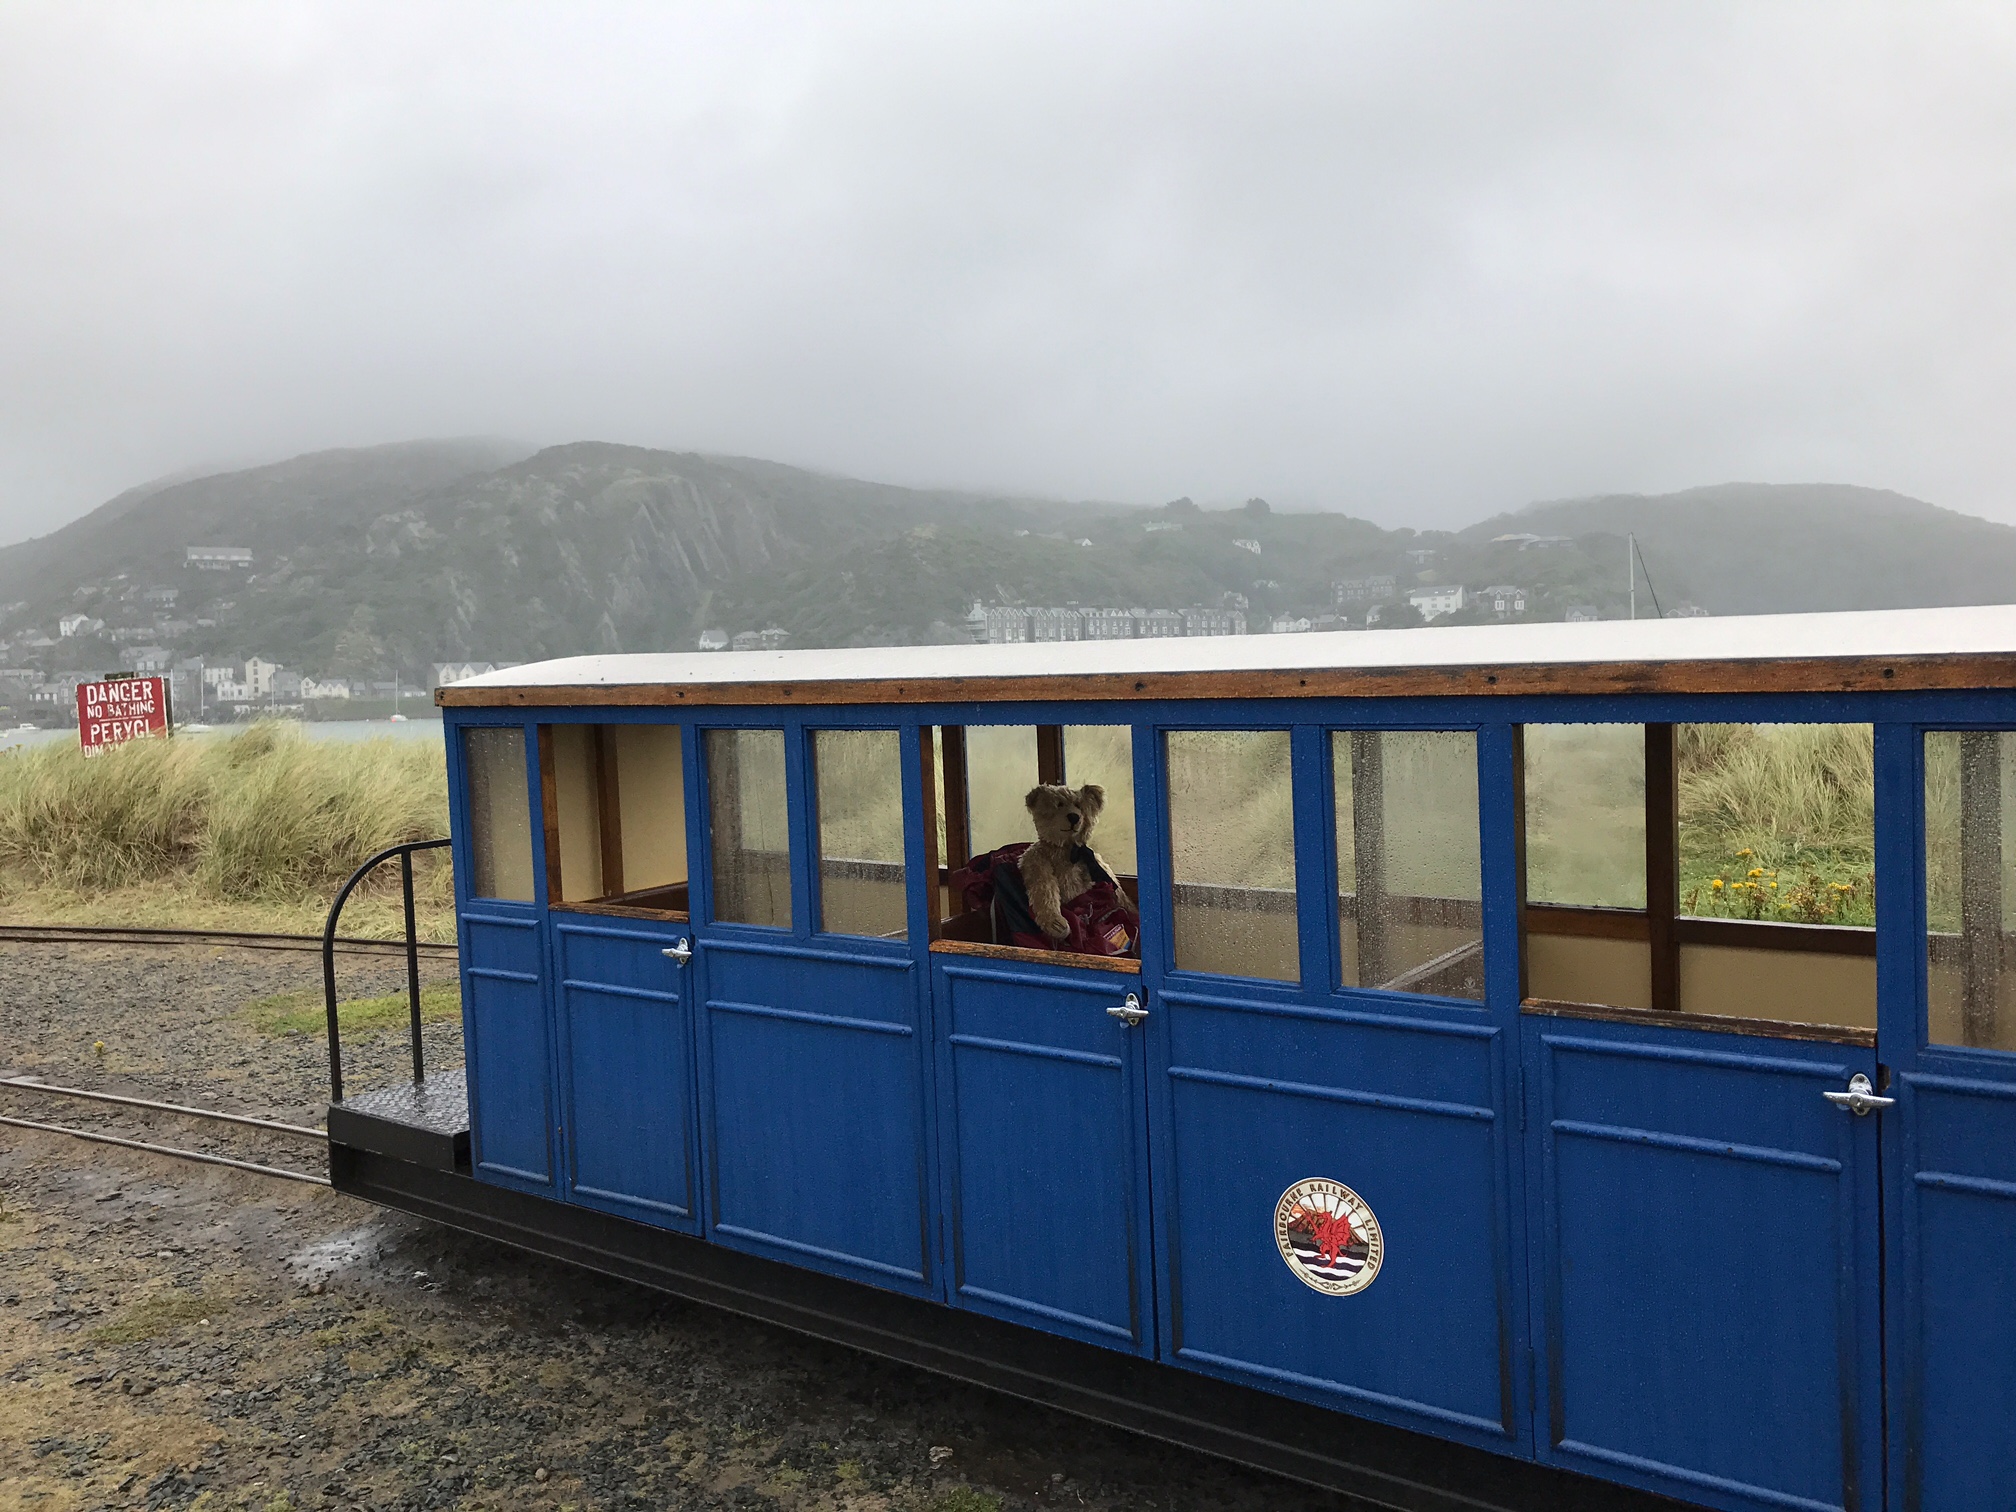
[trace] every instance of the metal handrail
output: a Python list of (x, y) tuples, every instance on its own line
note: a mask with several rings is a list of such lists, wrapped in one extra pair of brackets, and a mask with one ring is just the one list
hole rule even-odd
[(414, 852), (450, 846), (450, 839), (442, 838), (390, 846), (369, 858), (355, 870), (336, 896), (324, 927), (322, 949), (332, 1102), (342, 1102), (342, 1075), (335, 965), (336, 932), (341, 912), (354, 890), (374, 868), (397, 855), (401, 862), (411, 1039), (415, 1084), (424, 1081), (419, 964), (412, 858)]

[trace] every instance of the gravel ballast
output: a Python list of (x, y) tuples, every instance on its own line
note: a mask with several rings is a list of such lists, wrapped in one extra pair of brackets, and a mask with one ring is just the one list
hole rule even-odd
[[(0, 1126), (0, 1509), (181, 1508), (798, 1508), (856, 1512), (985, 1512), (997, 1508), (1337, 1510), (1361, 1504), (514, 1251), (310, 1186)], [(321, 1036), (262, 1034), (244, 1005), (285, 992), (319, 992), (318, 956), (224, 948), (9, 945), (0, 950), (0, 1073), (319, 1125), (328, 1077)], [(0, 1089), (0, 1113), (320, 1173), (319, 1147), (295, 1138)], [(399, 1079), (408, 1053), (403, 1032), (346, 1042), (347, 1075), (357, 1090)], [(346, 997), (401, 990), (403, 960), (352, 956), (340, 965)], [(428, 1028), (429, 1066), (460, 1063), (459, 1025)], [(449, 963), (426, 963), (428, 981), (453, 977)]]

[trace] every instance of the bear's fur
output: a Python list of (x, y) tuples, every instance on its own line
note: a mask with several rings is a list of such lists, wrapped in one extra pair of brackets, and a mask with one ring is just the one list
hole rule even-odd
[(1070, 926), (1063, 916), (1062, 907), (1091, 887), (1102, 876), (1113, 883), (1130, 915), (1134, 911), (1115, 875), (1089, 846), (1089, 838), (1104, 805), (1104, 789), (1095, 783), (1076, 789), (1061, 785), (1040, 785), (1029, 792), (1024, 801), (1034, 823), (1037, 839), (1021, 856), (1019, 866), (1033, 916), (1047, 934), (1058, 940), (1070, 936)]

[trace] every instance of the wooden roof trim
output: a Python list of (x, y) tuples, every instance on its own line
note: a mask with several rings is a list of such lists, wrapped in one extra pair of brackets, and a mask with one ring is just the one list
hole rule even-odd
[(1966, 653), (1949, 655), (1596, 663), (1543, 663), (1434, 668), (1316, 668), (1304, 670), (1245, 670), (786, 681), (441, 687), (434, 697), (442, 707), (499, 708), (859, 705), (1235, 698), (1248, 699), (1558, 694), (1845, 693), (1903, 690), (1984, 690), (2016, 688), (2016, 653)]

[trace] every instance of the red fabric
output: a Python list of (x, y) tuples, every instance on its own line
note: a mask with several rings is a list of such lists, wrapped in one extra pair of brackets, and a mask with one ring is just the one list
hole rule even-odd
[(967, 909), (990, 912), (998, 943), (1096, 956), (1120, 956), (1130, 953), (1135, 943), (1134, 921), (1126, 900), (1114, 882), (1100, 875), (1086, 891), (1060, 906), (1071, 933), (1061, 941), (1053, 938), (1033, 919), (1018, 862), (1030, 843), (1018, 842), (976, 857), (948, 878), (948, 886), (960, 895)]

